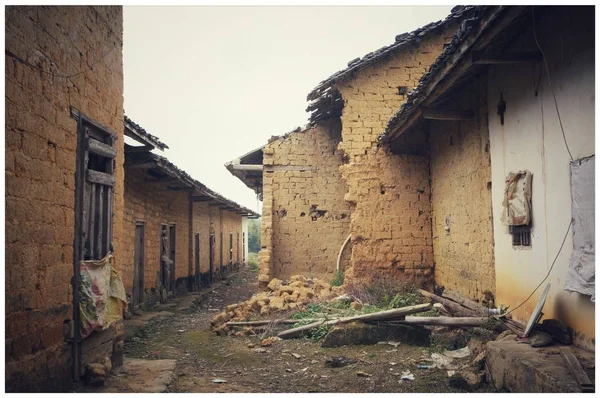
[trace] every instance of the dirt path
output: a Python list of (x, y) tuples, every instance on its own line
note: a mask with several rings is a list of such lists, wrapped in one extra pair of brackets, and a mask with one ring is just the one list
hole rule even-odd
[[(180, 312), (175, 305), (171, 316), (153, 319), (125, 343), (126, 357), (149, 359), (176, 359), (174, 376), (168, 387), (169, 392), (462, 392), (449, 386), (446, 372), (438, 369), (418, 369), (414, 363), (429, 352), (421, 347), (401, 345), (396, 348), (388, 345), (350, 346), (335, 348), (321, 348), (320, 343), (307, 339), (301, 339), (278, 341), (271, 347), (260, 349), (260, 337), (217, 336), (210, 331), (210, 318), (226, 305), (247, 299), (257, 291), (256, 274), (248, 269), (243, 270), (208, 295), (201, 305)], [(356, 363), (334, 369), (325, 367), (325, 359), (341, 355), (358, 360)], [(415, 377), (415, 381), (400, 381), (400, 374), (408, 369)], [(225, 380), (225, 383), (213, 383), (215, 379)], [(371, 376), (359, 376), (356, 372), (363, 372)]]

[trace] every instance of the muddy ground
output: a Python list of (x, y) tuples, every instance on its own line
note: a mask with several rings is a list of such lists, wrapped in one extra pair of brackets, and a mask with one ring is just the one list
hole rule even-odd
[[(336, 348), (322, 348), (319, 342), (308, 339), (298, 339), (278, 341), (271, 347), (260, 349), (260, 336), (237, 337), (233, 336), (216, 336), (210, 329), (210, 318), (219, 312), (224, 306), (247, 299), (257, 292), (257, 276), (247, 267), (207, 295), (203, 302), (182, 312), (174, 309), (173, 315), (152, 320), (125, 343), (126, 358), (173, 359), (177, 361), (173, 380), (168, 387), (169, 392), (380, 392), (463, 392), (449, 386), (446, 371), (438, 369), (417, 369), (416, 364), (423, 355), (429, 356), (432, 349), (401, 344), (395, 348), (389, 345), (347, 346)], [(358, 361), (341, 368), (325, 368), (325, 360), (335, 356), (344, 356)], [(401, 381), (401, 373), (407, 370), (413, 373), (415, 381)], [(482, 387), (478, 392), (491, 391), (490, 387)], [(222, 384), (213, 383), (215, 379), (225, 380)], [(371, 376), (358, 375), (359, 371)]]

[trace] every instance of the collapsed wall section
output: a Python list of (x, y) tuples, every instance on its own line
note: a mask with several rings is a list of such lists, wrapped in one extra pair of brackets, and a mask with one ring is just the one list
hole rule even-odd
[(336, 87), (345, 103), (342, 113), (342, 141), (338, 146), (349, 159), (349, 163), (340, 167), (341, 174), (348, 186), (347, 200), (355, 206), (351, 219), (351, 229), (353, 246), (351, 264), (346, 276), (351, 279), (362, 279), (381, 274), (389, 275), (399, 279), (417, 280), (421, 282), (432, 282), (434, 265), (431, 224), (431, 205), (429, 175), (429, 162), (427, 154), (415, 154), (395, 155), (385, 148), (377, 149), (377, 139), (391, 117), (406, 100), (406, 93), (416, 86), (419, 80), (443, 49), (443, 44), (450, 39), (457, 27), (456, 23), (450, 23), (440, 32), (430, 33), (418, 42), (414, 42), (388, 58), (358, 72), (352, 79), (339, 83)]
[(339, 121), (321, 124), (307, 130), (294, 132), (271, 141), (264, 149), (264, 156), (262, 242), (263, 248), (259, 256), (260, 267), (259, 274), (261, 282), (266, 282), (274, 277), (286, 279), (295, 274), (330, 279), (335, 275), (338, 252), (349, 233), (351, 207), (344, 200), (346, 188), (339, 169), (343, 162), (342, 152), (336, 147), (340, 139), (340, 128)]

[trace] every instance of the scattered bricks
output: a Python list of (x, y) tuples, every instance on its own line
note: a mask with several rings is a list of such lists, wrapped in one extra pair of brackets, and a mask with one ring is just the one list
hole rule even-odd
[(278, 289), (282, 284), (282, 282), (280, 279), (274, 278), (269, 283), (267, 287), (272, 291), (274, 291)]

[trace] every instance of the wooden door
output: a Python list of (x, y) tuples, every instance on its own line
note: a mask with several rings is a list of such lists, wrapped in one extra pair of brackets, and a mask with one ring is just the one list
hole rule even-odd
[[(169, 275), (170, 271), (169, 262), (166, 260), (169, 260), (169, 240), (167, 226), (166, 224), (161, 224), (160, 252), (160, 279), (161, 285), (167, 293), (169, 291), (170, 277)], [(162, 297), (162, 291), (161, 293), (161, 299)], [(166, 297), (162, 298), (166, 300)]]
[(200, 235), (201, 234), (197, 233), (195, 234), (194, 245), (195, 269), (195, 283), (197, 288), (200, 287), (201, 283), (200, 261)]
[(215, 236), (214, 234), (210, 234), (209, 239), (209, 283), (212, 283), (214, 280), (214, 248)]
[(78, 383), (81, 372), (82, 350), (82, 342), (80, 328), (80, 299), (79, 295), (80, 275), (80, 264), (82, 260), (101, 259), (107, 255), (112, 249), (113, 198), (115, 159), (117, 152), (114, 145), (116, 135), (104, 127), (94, 122), (75, 109), (71, 107), (71, 116), (77, 120), (77, 152), (75, 168), (75, 226), (73, 258), (74, 262), (72, 279), (74, 336), (72, 342), (73, 374), (74, 378)]
[(228, 264), (230, 267), (233, 263), (233, 233), (230, 233), (229, 236), (229, 259)]
[(144, 245), (145, 225), (141, 222), (137, 222), (135, 226), (134, 257), (134, 271), (133, 292), (132, 303), (134, 308), (138, 307), (143, 304), (144, 298), (144, 265), (145, 249)]
[(176, 279), (175, 275), (176, 263), (176, 227), (174, 223), (169, 226), (169, 257), (171, 261), (170, 268), (170, 277), (169, 290), (167, 291), (174, 293), (175, 289), (175, 285)]
[(242, 262), (245, 263), (246, 263), (246, 234), (244, 231), (242, 234)]

